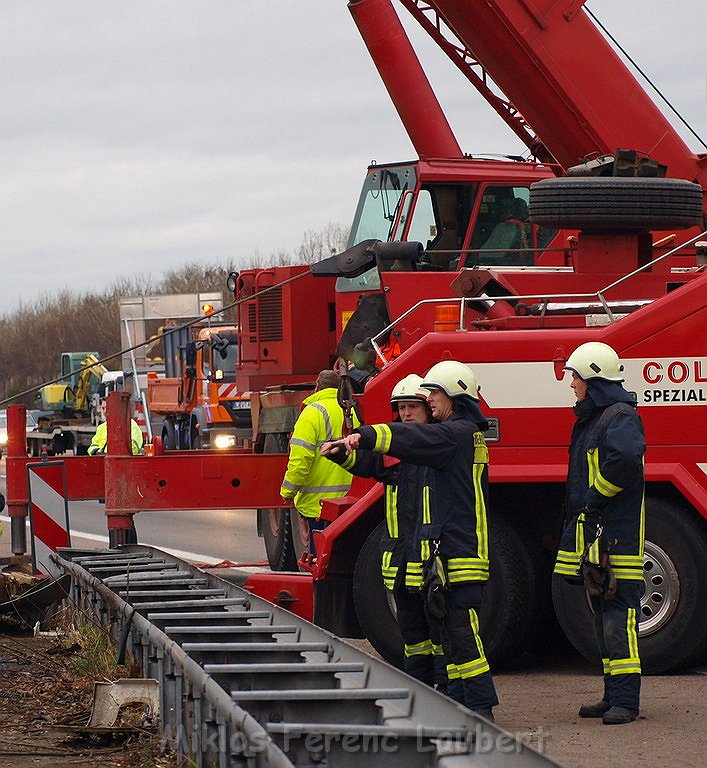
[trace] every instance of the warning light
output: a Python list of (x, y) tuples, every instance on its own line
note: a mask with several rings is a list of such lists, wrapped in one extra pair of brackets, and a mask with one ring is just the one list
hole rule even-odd
[(202, 311), (204, 315), (210, 315), (214, 313), (215, 309), (213, 305), (209, 303), (204, 303), (202, 306)]

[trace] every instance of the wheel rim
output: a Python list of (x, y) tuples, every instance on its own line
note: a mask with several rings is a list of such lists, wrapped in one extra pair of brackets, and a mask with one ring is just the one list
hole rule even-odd
[(653, 542), (646, 541), (644, 552), (644, 592), (641, 598), (640, 607), (639, 636), (644, 637), (656, 632), (668, 622), (676, 610), (680, 595), (680, 584), (678, 574), (673, 562), (666, 552)]

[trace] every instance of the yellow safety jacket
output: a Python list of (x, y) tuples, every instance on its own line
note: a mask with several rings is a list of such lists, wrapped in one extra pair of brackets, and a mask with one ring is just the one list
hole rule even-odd
[(304, 407), (297, 420), (290, 441), (288, 466), (279, 492), (283, 498), (294, 499), (294, 504), (299, 513), (308, 518), (319, 518), (321, 511), (321, 499), (345, 496), (349, 489), (352, 477), (349, 472), (322, 456), (319, 451), (321, 444), (326, 441), (341, 438), (343, 434), (343, 412), (337, 401), (337, 388), (324, 388), (303, 400)]
[[(107, 452), (107, 422), (101, 422), (97, 428), (94, 436), (88, 449), (88, 454), (93, 455)], [(136, 421), (131, 419), (131, 434), (132, 452), (134, 455), (139, 453), (143, 445), (143, 436), (140, 428)]]

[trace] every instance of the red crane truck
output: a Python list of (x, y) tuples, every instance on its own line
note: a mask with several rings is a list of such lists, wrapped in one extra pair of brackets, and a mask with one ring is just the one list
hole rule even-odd
[[(571, 350), (589, 338), (610, 342), (626, 362), (628, 386), (637, 390), (648, 437), (646, 581), (641, 626), (645, 668), (657, 672), (685, 665), (707, 652), (707, 622), (700, 607), (707, 597), (707, 492), (705, 436), (690, 425), (705, 422), (707, 347), (697, 328), (704, 322), (707, 297), (704, 250), (693, 245), (704, 224), (701, 190), (705, 185), (705, 157), (692, 152), (644, 92), (578, 2), (528, 4), (497, 0), (482, 4), (401, 0), (543, 163), (493, 162), (463, 157), (388, 0), (358, 0), (350, 8), (420, 157), (416, 163), (370, 166), (353, 225), (351, 242), (363, 244), (313, 269), (316, 274), (338, 275), (336, 302), (337, 333), (347, 324), (394, 339), (402, 353), (369, 382), (358, 406), (366, 422), (389, 419), (388, 396), (394, 383), (409, 372), (422, 373), (439, 359), (454, 358), (472, 364), (482, 383), (482, 399), (495, 428), (491, 441), (493, 573), (483, 617), (491, 656), (502, 657), (536, 644), (554, 610), (567, 637), (588, 656), (593, 647), (588, 611), (550, 572), (561, 519), (567, 448), (572, 417), (569, 388), (555, 378)], [(380, 490), (355, 481), (348, 499), (325, 505), (324, 514), (335, 521), (322, 533), (314, 573), (316, 620), (342, 634), (353, 634), (357, 624), (385, 657), (398, 659), (400, 645), (392, 618), (379, 609), (386, 599), (378, 573), (378, 544), (382, 530)], [(493, 237), (504, 203), (513, 200), (531, 204), (532, 224), (521, 213), (511, 217), (525, 225), (525, 239)], [(434, 331), (455, 298), (456, 332)], [(281, 566), (289, 535), (297, 542), (297, 529), (276, 528)], [(394, 241), (423, 241), (423, 254), (391, 248)], [(490, 90), (490, 75), (507, 96)], [(255, 318), (260, 310), (256, 299), (247, 310)], [(555, 180), (586, 157), (593, 159)], [(276, 443), (284, 448), (286, 432), (280, 432)]]
[[(592, 338), (612, 344), (626, 363), (628, 386), (637, 391), (648, 438), (646, 584), (641, 620), (642, 654), (646, 671), (665, 671), (693, 662), (707, 651), (707, 581), (707, 449), (703, 432), (707, 346), (702, 331), (707, 311), (707, 276), (701, 243), (705, 157), (692, 152), (644, 93), (577, 1), (489, 0), (485, 3), (400, 1), (420, 20), (542, 162), (494, 161), (463, 157), (388, 0), (361, 0), (349, 4), (420, 158), (414, 162), (370, 167), (354, 221), (350, 250), (313, 268), (326, 286), (336, 277), (336, 295), (295, 322), (291, 298), (295, 283), (272, 274), (270, 291), (256, 296), (257, 271), (240, 274), (240, 387), (268, 392), (254, 412), (264, 454), (283, 448), (295, 404), (269, 384), (305, 385), (335, 352), (347, 358), (372, 336), (379, 370), (358, 397), (360, 413), (368, 423), (389, 419), (389, 391), (400, 378), (448, 357), (472, 364), (482, 384), (482, 406), (491, 419), (491, 577), (482, 618), (489, 656), (498, 659), (537, 645), (554, 613), (568, 638), (588, 656), (593, 646), (587, 608), (550, 576), (561, 516), (571, 415), (569, 387), (556, 378), (575, 346)], [(341, 635), (365, 634), (389, 660), (401, 654), (392, 614), (386, 611), (377, 555), (382, 516), (381, 487), (355, 481), (347, 498), (324, 503), (323, 514), (333, 522), (319, 535), (317, 562), (308, 564), (314, 589), (314, 620)], [(136, 510), (170, 508), (178, 498), (165, 468), (175, 457), (121, 457), (117, 441), (105, 458), (106, 508), (114, 533), (128, 527), (116, 521)], [(232, 505), (275, 509), (284, 456), (246, 455), (211, 457), (204, 450), (199, 457), (181, 456), (181, 466), (194, 461), (194, 489), (203, 506), (221, 504), (226, 492), (204, 492), (208, 480), (221, 479), (228, 460)], [(259, 587), (276, 596), (288, 576), (259, 577)], [(301, 349), (317, 350), (309, 371), (295, 370)], [(582, 166), (596, 178), (580, 178), (569, 168), (587, 157), (601, 158)], [(271, 536), (281, 553), (289, 548), (286, 525)], [(178, 496), (183, 509), (199, 505), (182, 483)], [(267, 412), (268, 399), (283, 407), (280, 423)], [(504, 98), (488, 88), (489, 74), (503, 87)], [(527, 221), (521, 203), (530, 207), (534, 221)], [(306, 300), (330, 288), (312, 288)]]

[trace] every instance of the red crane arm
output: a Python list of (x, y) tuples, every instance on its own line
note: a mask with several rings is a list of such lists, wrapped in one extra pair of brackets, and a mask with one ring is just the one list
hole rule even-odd
[(352, 0), (348, 5), (350, 11), (379, 73), (418, 155), (427, 158), (452, 158), (464, 156), (402, 25), (389, 0)]
[[(667, 165), (669, 176), (704, 182), (706, 157), (693, 153), (634, 77), (583, 9), (584, 0), (432, 0), (399, 0), (416, 18), (427, 17), (423, 25), (452, 58), (468, 60), (470, 66), (480, 64), (484, 72), (471, 79), (476, 86), (480, 81), (486, 88), (479, 89), (520, 136), (519, 120), (530, 125), (553, 156), (565, 167), (576, 164), (581, 157), (614, 152), (618, 148), (636, 149)], [(488, 76), (508, 98), (489, 99)], [(459, 45), (449, 42), (448, 30), (465, 46), (463, 57)]]

